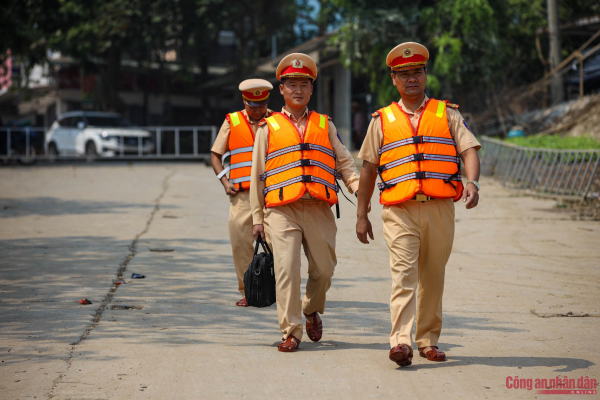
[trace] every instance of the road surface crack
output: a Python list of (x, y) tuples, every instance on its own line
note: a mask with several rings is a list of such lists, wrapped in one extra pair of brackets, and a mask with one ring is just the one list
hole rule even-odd
[(600, 314), (596, 313), (575, 313), (571, 311), (570, 311), (566, 313), (540, 313), (536, 312), (533, 308), (529, 311), (534, 315), (541, 318), (567, 317), (590, 317), (595, 318), (600, 317)]
[[(119, 286), (113, 284), (94, 314), (91, 324), (87, 326), (82, 334), (75, 342), (71, 343), (68, 356), (66, 360), (67, 366), (64, 372), (59, 375), (54, 381), (48, 395), (49, 400), (54, 397), (54, 391), (64, 377), (69, 372), (73, 359), (75, 350), (78, 345), (88, 337), (92, 330), (98, 326), (101, 320), (103, 313), (111, 302)], [(158, 197), (154, 200), (154, 207), (148, 218), (144, 229), (135, 236), (128, 248), (129, 252), (119, 267), (116, 274), (117, 279), (122, 279), (125, 271), (128, 265), (137, 253), (137, 245), (140, 238), (148, 232), (156, 214), (160, 208), (160, 202), (166, 193), (169, 187), (168, 183), (170, 179), (177, 171), (174, 171), (165, 177), (162, 183), (162, 190)]]

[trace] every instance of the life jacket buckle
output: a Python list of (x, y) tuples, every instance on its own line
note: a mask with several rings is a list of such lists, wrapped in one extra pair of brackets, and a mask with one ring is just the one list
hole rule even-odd
[(310, 150), (310, 145), (307, 143), (301, 143), (300, 146), (300, 150), (302, 151), (306, 151)]
[(413, 143), (415, 144), (419, 144), (423, 143), (423, 136), (414, 136), (413, 139)]
[(426, 175), (424, 171), (419, 171), (421, 172), (415, 172), (415, 178), (418, 179), (426, 179)]
[(310, 166), (311, 165), (310, 161), (312, 160), (308, 159), (301, 159), (300, 162), (301, 162), (301, 166), (306, 167)]
[(424, 154), (422, 153), (416, 153), (418, 154), (414, 154), (414, 161), (423, 161), (424, 159)]
[(301, 178), (302, 176), (302, 181), (300, 181), (304, 183), (308, 183), (312, 182), (312, 176), (310, 175), (302, 175)]

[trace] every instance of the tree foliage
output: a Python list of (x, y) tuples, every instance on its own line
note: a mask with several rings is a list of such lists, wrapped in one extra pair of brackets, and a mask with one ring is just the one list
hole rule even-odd
[[(376, 3), (364, 1), (336, 0), (338, 10), (344, 22), (332, 40), (342, 49), (342, 61), (356, 73), (368, 75), (371, 89), (377, 96), (379, 104), (387, 104), (398, 97), (396, 89), (391, 86), (390, 74), (385, 62), (386, 54), (397, 44), (407, 41), (415, 41), (423, 44), (430, 50), (430, 60), (428, 64), (428, 86), (434, 95), (460, 103), (466, 103), (473, 111), (486, 106), (485, 100), (491, 98), (490, 92), (534, 81), (543, 75), (544, 67), (536, 50), (537, 29), (547, 26), (546, 0), (487, 0), (391, 1), (383, 0)], [(577, 0), (560, 3), (560, 18), (563, 23), (595, 13), (600, 13), (600, 5), (590, 0)], [(567, 55), (581, 44), (581, 40), (563, 39), (563, 54)], [(547, 53), (547, 43), (542, 50)]]
[[(243, 76), (253, 69), (260, 58), (271, 53), (271, 36), (276, 34), (280, 46), (288, 47), (297, 43), (293, 27), (297, 10), (293, 3), (269, 0), (13, 0), (6, 0), (0, 18), (0, 54), (5, 54), (8, 48), (18, 61), (30, 66), (44, 61), (48, 50), (57, 50), (80, 61), (84, 71), (92, 71), (100, 76), (102, 92), (99, 99), (102, 108), (123, 108), (118, 94), (121, 63), (125, 58), (135, 61), (140, 68), (147, 68), (151, 65), (160, 65), (161, 89), (168, 94), (166, 74), (177, 74), (179, 79), (186, 79), (194, 71), (200, 71), (204, 82), (209, 83), (208, 69), (211, 58), (218, 45), (219, 33), (226, 30), (235, 32), (237, 55), (229, 63), (238, 76)], [(165, 55), (170, 51), (177, 55), (178, 69), (164, 69), (166, 62)]]

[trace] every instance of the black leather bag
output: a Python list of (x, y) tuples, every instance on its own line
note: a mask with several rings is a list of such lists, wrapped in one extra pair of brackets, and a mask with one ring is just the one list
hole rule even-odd
[[(255, 250), (253, 259), (244, 275), (245, 296), (248, 306), (261, 308), (270, 306), (276, 302), (276, 288), (273, 255), (267, 243), (263, 242), (259, 235), (256, 242)], [(264, 252), (258, 255), (259, 245), (262, 245)]]

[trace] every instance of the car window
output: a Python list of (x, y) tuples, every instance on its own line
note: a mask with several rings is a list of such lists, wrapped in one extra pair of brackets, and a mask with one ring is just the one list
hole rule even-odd
[(81, 116), (76, 116), (78, 117), (73, 117), (72, 127), (77, 127), (79, 122), (84, 122), (85, 124), (85, 119)]
[(86, 116), (87, 121), (89, 126), (102, 127), (130, 127), (134, 125), (127, 120), (123, 118), (119, 117), (105, 116)]
[(67, 118), (63, 118), (59, 121), (59, 125), (62, 127), (72, 127), (73, 125), (74, 118), (72, 117), (65, 117)]

